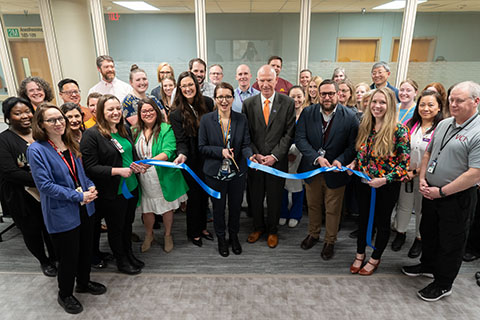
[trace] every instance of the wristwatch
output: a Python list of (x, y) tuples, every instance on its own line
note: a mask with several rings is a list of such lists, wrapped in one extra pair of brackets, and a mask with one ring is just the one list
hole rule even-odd
[(442, 187), (439, 187), (439, 193), (442, 198), (447, 196), (446, 195), (442, 190)]

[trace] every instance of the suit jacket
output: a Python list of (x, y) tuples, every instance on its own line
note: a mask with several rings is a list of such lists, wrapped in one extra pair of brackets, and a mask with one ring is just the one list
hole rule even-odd
[[(98, 130), (97, 124), (93, 127), (86, 130), (83, 134), (80, 146), (86, 173), (94, 182), (98, 190), (99, 196), (108, 200), (112, 200), (116, 197), (121, 179), (119, 175), (112, 176), (111, 171), (113, 167), (123, 167), (123, 162), (121, 153), (115, 147), (110, 140), (103, 136)], [(129, 135), (128, 139), (132, 145), (133, 161), (139, 160), (134, 144)]]
[[(223, 134), (219, 122), (217, 110), (202, 116), (199, 131), (199, 151), (205, 158), (203, 169), (206, 176), (216, 176), (221, 165), (223, 158), (222, 151), (225, 147)], [(250, 147), (250, 139), (247, 121), (245, 115), (232, 111), (231, 110), (230, 147), (234, 149), (234, 158), (239, 167), (241, 173), (246, 172), (247, 168), (246, 159), (250, 157), (253, 153)]]
[[(328, 137), (324, 145), (322, 128), (323, 124), (320, 104), (314, 104), (304, 109), (301, 114), (298, 120), (296, 129), (295, 142), (296, 146), (303, 155), (298, 171), (303, 172), (317, 169), (318, 165), (313, 166), (313, 162), (319, 156), (318, 151), (321, 147), (326, 151), (325, 158), (332, 164), (334, 160), (338, 160), (344, 166), (348, 165), (355, 158), (355, 143), (358, 131), (358, 120), (354, 112), (342, 105), (338, 104)], [(337, 188), (348, 183), (350, 177), (345, 173), (341, 173), (329, 172), (324, 174), (328, 188)], [(309, 183), (311, 179), (305, 181)]]
[[(40, 193), (42, 211), (45, 224), (49, 234), (63, 232), (71, 230), (79, 226), (81, 222), (80, 219), (79, 205), (83, 200), (83, 194), (77, 191), (73, 180), (65, 163), (52, 146), (46, 141), (35, 141), (27, 150), (27, 157), (32, 171), (32, 175), (36, 185)], [(74, 160), (79, 182), (84, 191), (95, 184), (85, 175), (81, 159), (72, 155)], [(90, 202), (86, 207), (88, 215), (91, 216), (95, 211), (94, 203)]]
[(265, 123), (263, 113), (263, 106), (261, 102), (261, 94), (246, 99), (243, 103), (242, 111), (247, 117), (251, 142), (251, 147), (254, 154), (268, 155), (273, 154), (278, 160), (272, 167), (286, 172), (288, 169), (288, 161), (287, 156), (289, 149), (294, 137), (295, 123), (295, 114), (294, 101), (290, 97), (276, 93), (274, 99), (271, 109), (268, 126)]

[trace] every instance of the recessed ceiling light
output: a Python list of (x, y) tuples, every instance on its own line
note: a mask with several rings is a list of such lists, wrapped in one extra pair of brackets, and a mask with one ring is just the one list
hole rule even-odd
[[(406, 3), (406, 1), (404, 0), (396, 0), (389, 2), (373, 8), (373, 10), (393, 10), (402, 9), (405, 7)], [(426, 0), (418, 0), (418, 2), (416, 3), (420, 4), (428, 1)]]
[(113, 1), (113, 3), (135, 11), (159, 11), (161, 10), (143, 1)]

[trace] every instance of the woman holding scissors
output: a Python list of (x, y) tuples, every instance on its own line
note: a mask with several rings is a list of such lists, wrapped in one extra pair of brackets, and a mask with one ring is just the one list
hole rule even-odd
[(234, 89), (230, 84), (222, 82), (216, 86), (214, 94), (217, 110), (207, 114), (200, 120), (199, 137), (199, 150), (205, 159), (203, 170), (205, 174), (206, 183), (212, 188), (221, 193), (221, 199), (212, 198), (214, 221), (214, 227), (218, 240), (218, 247), (220, 255), (226, 258), (229, 254), (229, 244), (226, 240), (225, 208), (227, 196), (229, 205), (229, 219), (228, 224), (229, 240), (234, 254), (241, 254), (242, 248), (238, 239), (240, 212), (244, 189), (247, 166), (246, 159), (252, 157), (253, 153), (250, 147), (250, 140), (246, 117), (242, 114), (231, 110), (234, 98)]

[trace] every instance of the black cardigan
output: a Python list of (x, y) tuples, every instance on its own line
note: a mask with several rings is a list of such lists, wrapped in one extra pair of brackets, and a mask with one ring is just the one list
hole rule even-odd
[[(121, 153), (115, 148), (111, 141), (102, 135), (99, 131), (97, 124), (84, 132), (80, 144), (80, 149), (82, 154), (83, 162), (86, 174), (95, 184), (101, 198), (109, 200), (113, 200), (117, 195), (121, 177), (120, 175), (111, 176), (112, 167), (123, 167), (123, 162)], [(133, 158), (135, 162), (138, 158), (133, 140), (130, 135), (126, 138), (132, 143)]]
[(7, 129), (0, 134), (0, 199), (4, 215), (21, 216), (26, 216), (33, 213), (34, 210), (41, 210), (39, 203), (25, 191), (24, 186), (36, 187), (27, 161), (26, 154), (28, 143), (22, 138), (15, 133)]

